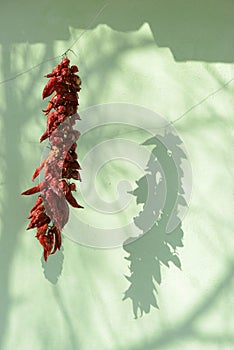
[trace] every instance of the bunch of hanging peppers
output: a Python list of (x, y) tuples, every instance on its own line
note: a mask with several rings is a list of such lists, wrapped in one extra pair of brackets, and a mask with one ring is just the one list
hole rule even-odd
[(48, 104), (47, 108), (43, 111), (47, 117), (47, 125), (46, 130), (40, 139), (40, 143), (44, 140), (49, 139), (50, 152), (35, 171), (32, 177), (32, 181), (44, 170), (43, 179), (38, 185), (23, 192), (22, 195), (29, 195), (39, 193), (38, 197), (35, 204), (32, 208), (29, 216), (30, 222), (27, 229), (37, 228), (36, 236), (44, 249), (44, 258), (46, 262), (49, 255), (54, 253), (61, 248), (61, 232), (63, 228), (68, 221), (69, 215), (69, 208), (67, 203), (76, 208), (83, 208), (76, 200), (72, 193), (76, 188), (76, 184), (70, 179), (81, 180), (79, 171), (80, 166), (77, 160), (77, 155), (76, 150), (77, 144), (76, 142), (80, 134), (79, 131), (74, 129), (75, 122), (81, 117), (77, 114), (78, 104), (78, 93), (80, 89), (81, 82), (80, 77), (76, 74), (79, 68), (73, 64), (70, 68), (70, 59), (64, 58), (61, 63), (56, 66), (51, 73), (47, 74), (46, 77), (50, 78), (43, 90), (42, 97), (44, 99), (54, 93)]

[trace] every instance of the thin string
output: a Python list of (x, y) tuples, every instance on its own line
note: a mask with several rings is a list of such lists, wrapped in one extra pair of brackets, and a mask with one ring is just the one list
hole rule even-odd
[(81, 32), (81, 33), (67, 50), (61, 55), (56, 56), (43, 61), (40, 63), (20, 73), (19, 73), (12, 77), (4, 80), (0, 82), (0, 85), (2, 85), (8, 82), (12, 81), (25, 74), (39, 67), (45, 63), (49, 62), (67, 55), (67, 54), (69, 51), (76, 55), (72, 48), (80, 39), (92, 26), (104, 10), (109, 4), (110, 3), (107, 3), (102, 6), (102, 7), (94, 17), (89, 23), (86, 29)]
[(52, 58), (45, 60), (42, 62), (30, 68), (29, 69), (17, 74), (13, 77), (6, 79), (0, 82), (0, 86), (1, 85), (10, 81), (14, 80), (19, 77), (39, 67), (43, 64), (50, 61), (54, 60), (61, 57), (63, 55), (60, 55), (56, 56)]
[(69, 48), (64, 54), (66, 54), (70, 51), (74, 53), (74, 52), (75, 51), (71, 50), (74, 46), (81, 38), (92, 26), (95, 22), (96, 20), (101, 14), (104, 10), (109, 4), (110, 3), (106, 3), (98, 12), (95, 16), (91, 21), (88, 26), (75, 40)]
[(216, 90), (212, 92), (205, 97), (197, 103), (191, 106), (191, 107), (178, 117), (172, 121), (168, 123), (168, 126), (177, 122), (185, 116), (191, 111), (200, 105), (211, 97), (215, 95), (222, 90), (231, 83), (234, 79), (234, 77), (233, 77)]

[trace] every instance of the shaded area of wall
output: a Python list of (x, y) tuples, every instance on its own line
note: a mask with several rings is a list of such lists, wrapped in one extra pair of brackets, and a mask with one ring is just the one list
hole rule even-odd
[[(26, 0), (19, 3), (11, 1), (1, 4), (0, 43), (17, 43), (22, 42), (51, 44), (56, 40), (68, 40), (70, 36), (69, 27), (85, 29), (90, 25), (92, 30), (99, 24), (105, 24), (118, 31), (126, 32), (138, 30), (144, 23), (149, 23), (156, 44), (160, 47), (169, 47), (176, 61), (198, 60), (212, 62), (233, 62), (234, 48), (231, 44), (234, 32), (233, 14), (234, 10), (234, 3), (230, 0), (226, 0), (222, 2), (209, 0), (205, 2), (201, 0), (196, 1), (176, 0), (172, 2), (168, 0), (147, 0), (143, 2), (139, 0), (127, 2), (123, 0), (118, 1), (90, 0), (83, 2), (72, 0), (64, 2), (58, 2), (54, 0), (49, 3), (45, 0), (36, 3), (30, 3)], [(92, 20), (99, 11), (106, 3), (106, 6), (101, 14), (92, 24)], [(13, 11), (18, 16), (12, 16)]]

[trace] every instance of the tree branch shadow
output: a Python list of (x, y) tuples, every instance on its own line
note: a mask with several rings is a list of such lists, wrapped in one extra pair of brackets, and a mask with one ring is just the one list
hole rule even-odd
[(176, 326), (167, 328), (162, 334), (154, 336), (147, 342), (134, 344), (131, 346), (129, 346), (129, 350), (147, 350), (160, 349), (168, 346), (171, 344), (175, 344), (176, 341), (185, 341), (192, 338), (195, 340), (205, 343), (210, 343), (217, 344), (218, 341), (223, 344), (233, 344), (233, 335), (229, 334), (217, 334), (201, 333), (196, 329), (196, 325), (199, 320), (204, 315), (208, 312), (218, 299), (222, 293), (224, 291), (230, 286), (233, 280), (234, 276), (233, 269), (234, 265), (234, 261), (229, 261), (226, 271), (222, 277), (220, 278), (218, 283), (209, 291), (205, 299), (201, 300), (194, 304), (191, 310), (188, 311), (183, 320), (177, 322)]
[[(21, 138), (23, 134), (33, 110), (33, 104), (28, 106), (22, 103), (26, 95), (28, 100), (34, 93), (33, 88), (30, 81), (31, 90), (27, 90), (27, 86), (22, 86), (22, 90), (16, 93), (16, 85), (9, 81), (2, 91), (6, 107), (4, 108), (2, 121), (4, 133), (2, 139), (2, 159), (4, 179), (3, 202), (1, 209), (1, 225), (2, 225), (0, 241), (0, 278), (1, 282), (0, 315), (0, 349), (3, 346), (9, 324), (9, 314), (12, 307), (13, 300), (11, 293), (10, 279), (15, 255), (18, 248), (19, 232), (25, 232), (25, 223), (24, 219), (26, 202), (22, 206), (22, 199), (20, 196), (20, 186), (21, 188), (20, 176), (23, 172), (24, 167), (23, 160), (23, 156), (19, 147), (21, 144)], [(12, 58), (11, 60), (12, 45), (6, 44), (2, 49), (2, 62), (1, 67), (4, 74), (11, 74), (12, 68)], [(35, 73), (34, 78), (35, 80), (41, 73), (41, 68)], [(47, 53), (42, 57), (46, 58)]]

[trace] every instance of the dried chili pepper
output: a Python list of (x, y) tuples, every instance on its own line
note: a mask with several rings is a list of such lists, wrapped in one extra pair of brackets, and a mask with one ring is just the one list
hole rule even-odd
[(77, 145), (76, 141), (80, 135), (79, 131), (73, 129), (73, 127), (80, 118), (77, 113), (78, 103), (78, 93), (80, 90), (81, 81), (79, 76), (74, 73), (78, 73), (78, 67), (74, 65), (69, 68), (70, 62), (69, 58), (65, 58), (45, 77), (50, 78), (43, 90), (42, 97), (44, 99), (54, 93), (47, 106), (43, 111), (47, 118), (47, 127), (40, 139), (40, 143), (49, 137), (51, 149), (47, 158), (43, 160), (34, 173), (32, 177), (33, 182), (44, 168), (44, 180), (36, 186), (22, 192), (22, 195), (30, 195), (40, 192), (35, 204), (30, 211), (28, 218), (31, 220), (26, 230), (37, 227), (36, 237), (39, 241), (44, 249), (44, 258), (46, 261), (50, 254), (54, 254), (57, 250), (61, 248), (61, 231), (68, 221), (69, 213), (68, 203), (76, 208), (83, 208), (71, 193), (77, 189), (75, 183), (70, 183), (70, 179), (81, 180), (79, 170), (81, 169), (77, 159), (76, 149)]

